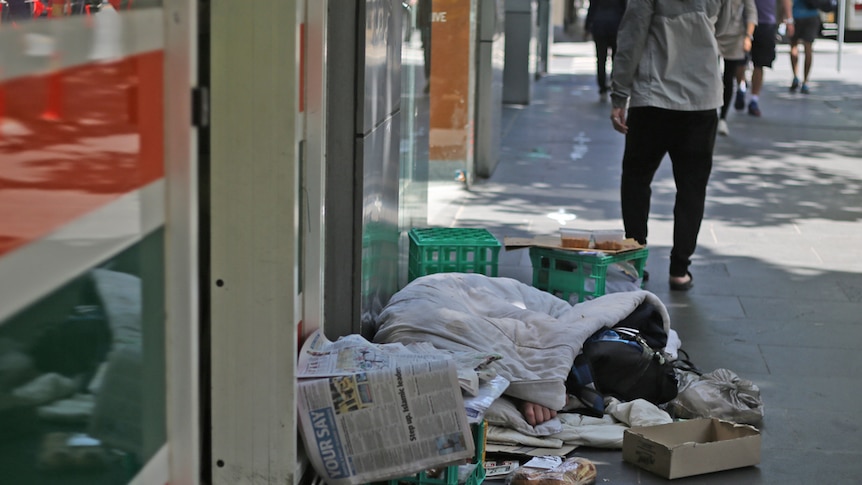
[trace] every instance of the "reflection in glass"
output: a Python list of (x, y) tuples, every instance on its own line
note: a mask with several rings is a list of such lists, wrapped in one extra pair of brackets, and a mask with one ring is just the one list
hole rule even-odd
[(54, 18), (77, 15), (93, 15), (107, 9), (119, 11), (157, 7), (161, 6), (163, 0), (0, 0), (0, 22), (18, 23), (29, 20)]
[(147, 239), (101, 265), (86, 272), (18, 314), (0, 323), (0, 482), (19, 484), (55, 483), (126, 484), (154, 452), (165, 443), (163, 296), (161, 276), (163, 234), (158, 231)]
[(158, 0), (6, 2), (0, 12), (0, 215), (0, 484), (126, 484), (166, 442), (165, 413), (163, 208), (163, 58), (162, 51), (161, 14)]

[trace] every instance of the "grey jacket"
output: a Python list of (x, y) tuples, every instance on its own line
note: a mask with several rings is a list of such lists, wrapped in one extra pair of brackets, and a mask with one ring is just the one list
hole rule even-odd
[(743, 41), (747, 32), (747, 24), (751, 23), (756, 26), (758, 20), (756, 6), (754, 0), (731, 0), (731, 21), (727, 29), (723, 34), (717, 35), (720, 55), (725, 59), (732, 60), (740, 60), (745, 58), (745, 53), (743, 47)]
[(717, 108), (723, 104), (721, 76), (718, 59), (719, 55), (716, 36), (725, 33), (731, 20), (730, 0), (629, 0), (620, 27), (612, 80), (612, 98), (614, 107), (653, 107), (684, 111), (697, 111)]

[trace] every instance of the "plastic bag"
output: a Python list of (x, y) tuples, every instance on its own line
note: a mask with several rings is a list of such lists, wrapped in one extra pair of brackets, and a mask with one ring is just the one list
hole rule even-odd
[(751, 381), (741, 378), (735, 373), (727, 369), (720, 368), (702, 375), (686, 370), (678, 370), (679, 390), (677, 397), (669, 402), (666, 409), (671, 416), (684, 419), (713, 417), (742, 424), (749, 424), (757, 427), (761, 425), (764, 411), (759, 388)]
[(585, 485), (594, 483), (597, 475), (596, 465), (590, 460), (579, 457), (572, 457), (567, 459), (561, 464), (549, 470), (521, 467), (509, 476), (508, 485)]

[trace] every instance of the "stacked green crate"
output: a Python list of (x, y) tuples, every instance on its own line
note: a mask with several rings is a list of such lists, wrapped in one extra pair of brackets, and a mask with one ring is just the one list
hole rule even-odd
[(409, 264), (408, 281), (430, 274), (449, 272), (480, 273), (489, 276), (497, 276), (499, 251), (502, 245), (488, 230), (476, 228), (414, 228), (409, 231)]
[(605, 295), (608, 266), (619, 262), (630, 262), (635, 268), (642, 282), (645, 266), (648, 255), (648, 248), (643, 248), (612, 254), (593, 251), (562, 250), (538, 247), (530, 247), (530, 256), (533, 269), (532, 286), (548, 292), (568, 301), (576, 294), (580, 303), (591, 297)]

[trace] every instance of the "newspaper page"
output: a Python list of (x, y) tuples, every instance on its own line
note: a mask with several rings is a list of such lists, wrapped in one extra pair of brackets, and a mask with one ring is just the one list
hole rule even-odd
[(524, 455), (536, 457), (543, 456), (567, 456), (579, 446), (576, 445), (568, 445), (564, 444), (559, 448), (548, 448), (534, 447), (526, 445), (505, 445), (501, 444), (487, 443), (485, 449), (486, 453), (496, 453), (516, 455)]
[(331, 485), (353, 485), (410, 475), (419, 471), (472, 458), (474, 454), (474, 443), (467, 419), (454, 361), (444, 356), (429, 354), (416, 354), (397, 344), (374, 345), (356, 335), (329, 342), (318, 330), (305, 342), (299, 358), (298, 409), (301, 429), (307, 453), (316, 471)]
[(357, 373), (390, 370), (411, 363), (446, 360), (450, 358), (445, 353), (433, 352), (433, 348), (417, 347), (421, 352), (414, 351), (400, 343), (374, 344), (356, 334), (341, 337), (335, 342), (330, 341), (318, 330), (308, 337), (301, 350), (297, 368), (298, 378), (343, 376)]

